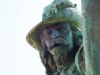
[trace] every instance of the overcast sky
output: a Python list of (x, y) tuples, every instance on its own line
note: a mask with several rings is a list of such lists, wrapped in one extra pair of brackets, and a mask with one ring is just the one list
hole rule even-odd
[[(41, 63), (38, 52), (29, 45), (27, 44), (26, 39), (25, 40), (27, 34), (31, 28), (35, 26), (35, 25), (41, 21), (41, 20), (43, 9), (46, 5), (50, 4), (53, 0), (0, 0), (0, 75), (45, 75), (45, 70)], [(80, 12), (81, 7), (80, 6), (80, 0), (70, 0), (74, 3), (78, 3), (78, 9)]]

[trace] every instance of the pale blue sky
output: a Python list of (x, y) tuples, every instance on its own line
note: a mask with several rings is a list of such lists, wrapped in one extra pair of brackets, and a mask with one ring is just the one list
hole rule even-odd
[[(34, 50), (30, 45), (28, 45), (25, 38), (27, 33), (28, 33), (31, 28), (41, 21), (41, 16), (43, 11), (42, 11), (44, 7), (52, 2), (54, 0), (0, 0), (0, 75), (45, 75), (45, 70), (40, 61), (40, 60), (39, 56), (38, 51)], [(78, 3), (78, 8), (80, 12), (80, 0), (70, 0), (74, 3)]]

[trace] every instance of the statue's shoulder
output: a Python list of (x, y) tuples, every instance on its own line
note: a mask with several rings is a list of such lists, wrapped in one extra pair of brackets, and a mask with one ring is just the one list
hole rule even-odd
[(81, 46), (76, 54), (75, 59), (75, 63), (79, 72), (81, 75), (85, 75), (85, 63), (84, 50), (83, 46)]
[(78, 71), (75, 63), (72, 64), (68, 67), (66, 67), (61, 71), (59, 75), (80, 75), (79, 71)]

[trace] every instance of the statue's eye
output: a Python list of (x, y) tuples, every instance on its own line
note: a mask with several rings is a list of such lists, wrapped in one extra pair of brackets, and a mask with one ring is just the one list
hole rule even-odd
[(48, 30), (45, 32), (49, 35), (53, 34), (52, 33), (52, 30)]
[(45, 33), (43, 34), (47, 36), (52, 34), (52, 30), (51, 29), (48, 29), (43, 31)]

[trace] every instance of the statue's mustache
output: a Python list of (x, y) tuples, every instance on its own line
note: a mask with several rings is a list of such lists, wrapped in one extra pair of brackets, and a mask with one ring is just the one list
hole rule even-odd
[(59, 46), (64, 45), (69, 45), (69, 43), (65, 40), (62, 38), (58, 38), (54, 39), (51, 39), (50, 44), (50, 48)]

